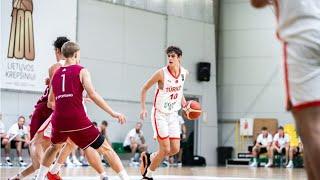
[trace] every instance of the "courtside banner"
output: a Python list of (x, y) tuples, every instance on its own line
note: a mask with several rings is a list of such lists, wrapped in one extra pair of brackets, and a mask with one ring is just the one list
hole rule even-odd
[(48, 69), (50, 65), (56, 62), (53, 45), (52, 45), (57, 36), (66, 36), (73, 40), (76, 38), (77, 4), (77, 0), (1, 0), (0, 4), (1, 10), (1, 53), (1, 65), (0, 69), (1, 73), (1, 88), (6, 89), (28, 91), (43, 91), (45, 86), (45, 80), (48, 76)]

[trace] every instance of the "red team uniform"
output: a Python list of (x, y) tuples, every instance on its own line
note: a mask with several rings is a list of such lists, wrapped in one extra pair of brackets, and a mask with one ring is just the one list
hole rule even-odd
[(43, 123), (48, 119), (53, 111), (52, 109), (47, 107), (48, 96), (49, 92), (49, 86), (47, 86), (43, 94), (37, 102), (35, 106), (35, 108), (33, 112), (30, 124), (30, 136), (32, 140), (34, 136)]
[(52, 81), (52, 89), (55, 96), (55, 109), (52, 116), (52, 133), (51, 142), (54, 144), (61, 143), (66, 141), (68, 137), (77, 145), (81, 148), (85, 149), (97, 140), (100, 134), (97, 128), (96, 129), (88, 117), (83, 106), (83, 91), (84, 89), (80, 80), (80, 71), (84, 68), (79, 65), (69, 65), (71, 66), (63, 67), (59, 68), (54, 75)]

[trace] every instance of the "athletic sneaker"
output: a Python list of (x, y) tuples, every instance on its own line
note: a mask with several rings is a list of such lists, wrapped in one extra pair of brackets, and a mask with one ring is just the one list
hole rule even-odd
[(265, 166), (266, 167), (272, 167), (273, 165), (273, 163), (272, 162), (268, 162)]
[(69, 157), (67, 157), (66, 162), (65, 161), (66, 166), (74, 166), (74, 165), (71, 161)]
[(60, 173), (54, 174), (53, 174), (49, 172), (48, 171), (47, 176), (48, 180), (62, 180), (62, 179), (59, 174)]
[(72, 160), (73, 164), (77, 166), (82, 166), (82, 163), (75, 157), (73, 157)]
[(79, 162), (83, 165), (81, 166), (89, 166), (89, 164), (86, 159), (84, 159)]
[(147, 171), (151, 163), (150, 156), (150, 154), (146, 152), (142, 152), (141, 155), (140, 171), (142, 176), (143, 176), (142, 180), (153, 180), (153, 178), (151, 177), (146, 177)]
[(287, 164), (286, 168), (293, 168), (294, 166), (292, 161), (289, 161), (288, 166)]
[(257, 167), (258, 165), (258, 163), (256, 162), (254, 162), (250, 164), (250, 167)]
[(20, 160), (19, 163), (20, 166), (26, 166), (28, 164), (26, 163), (22, 160)]
[(13, 166), (13, 164), (10, 159), (11, 158), (6, 158), (6, 165), (11, 166)]
[(109, 180), (108, 177), (103, 177), (102, 180)]
[(161, 167), (169, 167), (170, 165), (168, 161), (166, 160), (164, 160), (161, 165)]

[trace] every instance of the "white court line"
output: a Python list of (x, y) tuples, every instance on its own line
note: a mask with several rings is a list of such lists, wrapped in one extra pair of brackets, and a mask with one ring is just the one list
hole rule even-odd
[[(162, 175), (158, 175), (160, 176), (154, 176), (154, 179), (157, 180), (264, 180), (261, 178), (250, 178), (232, 177), (219, 177), (201, 176), (175, 176), (169, 175), (171, 176)], [(67, 179), (74, 180), (74, 179), (81, 180), (97, 180), (100, 178), (97, 176), (63, 176), (63, 179)], [(130, 179), (133, 180), (139, 180), (143, 177), (139, 176), (130, 176)], [(109, 180), (118, 180), (120, 179), (116, 176), (108, 176), (109, 178)]]

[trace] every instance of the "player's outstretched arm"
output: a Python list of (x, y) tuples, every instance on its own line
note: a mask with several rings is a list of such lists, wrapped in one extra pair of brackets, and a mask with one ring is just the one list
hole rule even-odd
[(90, 73), (85, 69), (82, 69), (80, 73), (80, 81), (81, 81), (83, 86), (87, 93), (87, 94), (92, 101), (103, 110), (113, 117), (117, 119), (120, 122), (118, 123), (124, 124), (126, 120), (124, 115), (120, 113), (114, 111), (95, 90), (92, 84), (91, 79)]
[(151, 77), (143, 86), (141, 90), (141, 95), (140, 99), (141, 105), (140, 119), (144, 120), (146, 118), (147, 114), (146, 108), (145, 104), (147, 91), (156, 83), (160, 81), (163, 77), (163, 74), (161, 69), (157, 71), (156, 71)]
[(271, 5), (273, 2), (273, 0), (249, 0), (251, 1), (251, 5), (256, 8), (263, 8), (268, 5)]

